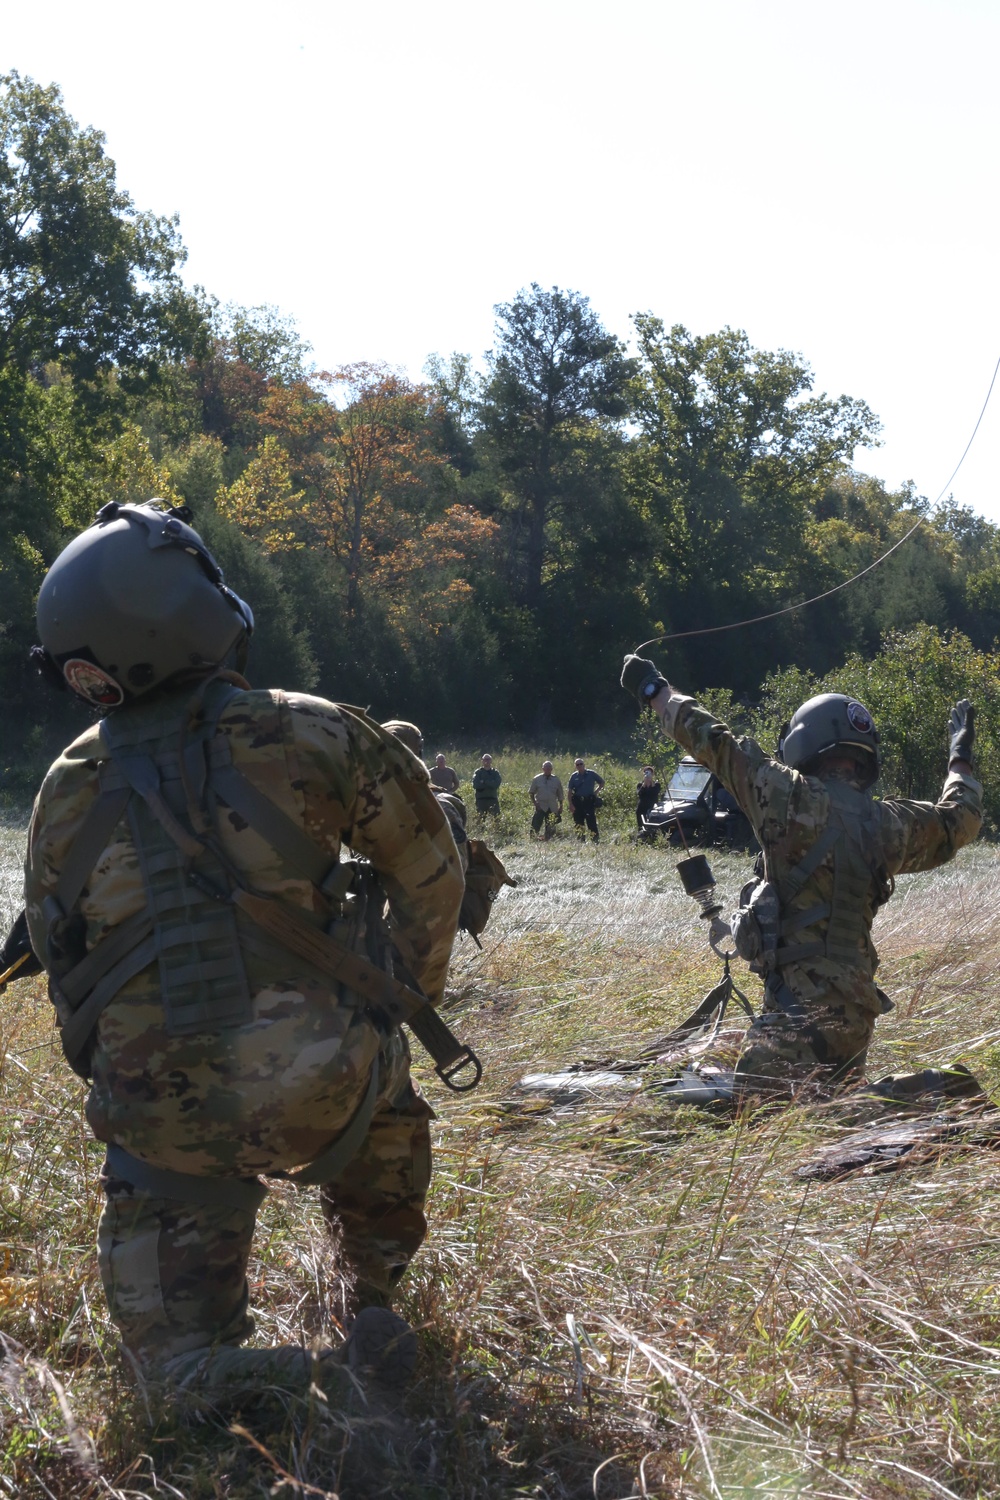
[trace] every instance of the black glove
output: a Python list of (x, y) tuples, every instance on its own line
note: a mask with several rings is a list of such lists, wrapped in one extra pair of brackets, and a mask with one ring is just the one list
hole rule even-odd
[(974, 722), (975, 718), (975, 707), (966, 699), (962, 699), (952, 708), (949, 718), (950, 742), (950, 760), (961, 759), (971, 764), (975, 732)]
[(621, 677), (621, 686), (637, 699), (641, 707), (645, 707), (654, 696), (664, 687), (669, 688), (670, 684), (658, 671), (653, 662), (630, 653), (625, 657)]

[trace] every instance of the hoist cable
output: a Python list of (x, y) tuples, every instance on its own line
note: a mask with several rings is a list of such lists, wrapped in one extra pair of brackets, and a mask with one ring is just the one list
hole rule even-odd
[[(680, 639), (735, 630), (790, 614), (828, 598), (855, 583), (878, 567), (907, 541), (926, 521), (922, 515), (909, 530), (880, 556), (856, 574), (814, 597), (753, 617), (736, 622), (673, 633), (653, 638), (634, 648), (634, 654), (638, 654), (648, 647)], [(1000, 369), (1000, 358), (998, 358), (984, 402), (971, 435), (958, 462), (933, 503), (937, 506), (957, 475), (972, 445), (987, 409)]]

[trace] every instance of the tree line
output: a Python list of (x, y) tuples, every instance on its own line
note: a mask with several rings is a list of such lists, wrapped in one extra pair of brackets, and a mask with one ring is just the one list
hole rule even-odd
[(854, 469), (855, 450), (877, 440), (879, 421), (862, 399), (818, 394), (801, 355), (756, 349), (739, 329), (697, 334), (647, 312), (635, 315), (632, 348), (606, 329), (582, 292), (532, 285), (496, 307), (495, 341), (480, 364), (466, 354), (431, 358), (419, 382), (376, 360), (319, 371), (296, 327), (275, 308), (226, 306), (182, 280), (185, 253), (177, 221), (138, 210), (119, 183), (99, 131), (77, 126), (57, 90), (11, 73), (0, 81), (0, 496), (6, 544), (0, 557), (0, 681), (7, 706), (0, 745), (9, 772), (70, 723), (65, 707), (44, 695), (27, 664), (37, 586), (54, 555), (109, 499), (183, 502), (258, 619), (252, 678), (369, 705), (381, 717), (415, 717), (432, 734), (536, 737), (631, 718), (616, 682), (623, 652), (648, 637), (730, 623), (829, 589), (868, 565), (920, 518), (924, 524), (879, 570), (823, 603), (759, 627), (679, 641), (653, 654), (678, 684), (730, 692), (734, 708), (757, 712), (780, 681), (818, 682), (891, 651), (901, 631), (930, 630), (944, 650), (989, 653), (1000, 630), (1000, 530), (970, 510), (947, 503), (934, 509), (908, 485), (896, 491)]

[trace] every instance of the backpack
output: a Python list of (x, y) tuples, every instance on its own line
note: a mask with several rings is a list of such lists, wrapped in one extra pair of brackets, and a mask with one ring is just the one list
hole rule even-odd
[(517, 882), (509, 876), (502, 862), (481, 839), (469, 838), (468, 843), (468, 867), (465, 873), (465, 890), (459, 916), (459, 927), (470, 934), (476, 942), (489, 920), (494, 900), (504, 884), (516, 888)]

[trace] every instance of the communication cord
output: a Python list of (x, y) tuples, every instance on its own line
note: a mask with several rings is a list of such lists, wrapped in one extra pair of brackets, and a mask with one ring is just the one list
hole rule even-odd
[[(652, 638), (635, 647), (633, 654), (639, 654), (648, 647), (681, 639), (735, 630), (791, 614), (830, 597), (855, 583), (878, 567), (904, 544), (924, 523), (925, 518), (921, 516), (906, 533), (874, 561), (854, 575), (818, 595), (791, 605), (736, 622), (673, 633)], [(987, 409), (1000, 369), (1000, 358), (998, 358), (984, 402), (971, 435), (958, 462), (933, 503), (936, 507), (958, 473), (972, 445)]]

